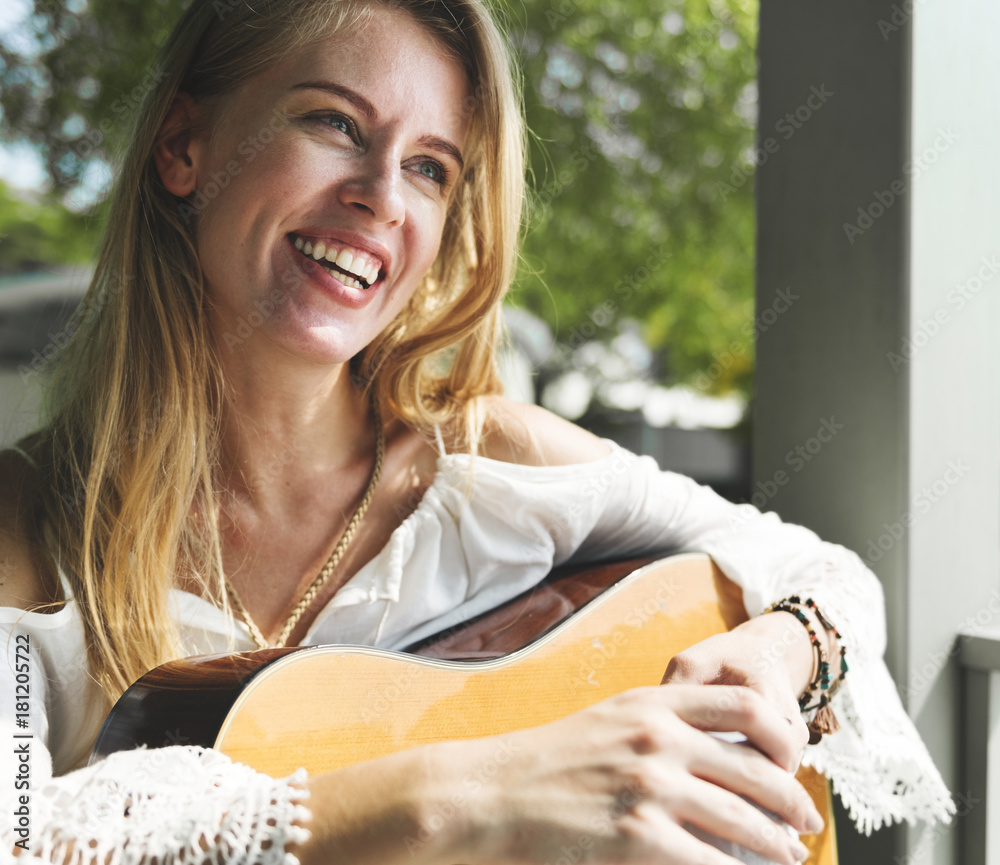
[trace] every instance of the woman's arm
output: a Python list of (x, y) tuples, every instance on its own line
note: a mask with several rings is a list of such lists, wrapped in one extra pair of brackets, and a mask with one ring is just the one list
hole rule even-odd
[[(752, 797), (803, 831), (814, 829), (818, 814), (789, 772), (801, 745), (780, 715), (745, 689), (698, 688), (638, 690), (544, 727), (492, 739), (429, 746), (313, 778), (271, 779), (207, 749), (185, 747), (114, 754), (100, 764), (49, 780), (37, 773), (31, 793), (31, 821), (25, 849), (13, 823), (2, 826), (2, 848), (49, 863), (83, 855), (83, 862), (103, 863), (113, 850), (123, 862), (214, 860), (216, 856), (290, 865), (297, 854), (305, 863), (338, 861), (519, 862), (544, 865), (564, 847), (587, 850), (592, 862), (651, 857), (677, 863), (704, 861), (721, 865), (733, 861), (694, 838), (684, 827), (687, 822), (788, 864), (801, 857), (803, 849), (739, 796)], [(23, 534), (8, 520), (3, 535), (8, 561), (17, 562), (0, 590), (8, 646), (16, 653), (17, 635), (31, 626), (36, 675), (32, 678), (30, 724), (37, 770), (46, 752), (49, 726), (80, 725), (53, 691), (57, 671), (76, 661), (52, 641), (61, 629), (44, 627), (45, 614), (24, 615), (16, 607), (46, 597)], [(759, 750), (725, 744), (703, 734), (702, 729), (742, 731)], [(0, 668), (0, 697), (14, 693), (16, 660)], [(0, 794), (0, 813), (13, 815), (16, 802)], [(4, 704), (4, 719), (13, 721), (20, 709)]]
[[(882, 658), (886, 641), (884, 599), (879, 581), (854, 552), (822, 540), (806, 528), (783, 522), (775, 513), (763, 513), (749, 504), (735, 505), (684, 476), (660, 470), (651, 457), (638, 457), (616, 446), (591, 466), (581, 465), (579, 489), (569, 495), (555, 531), (580, 539), (566, 555), (580, 561), (654, 553), (696, 551), (708, 553), (730, 579), (741, 587), (750, 622), (731, 633), (714, 637), (680, 655), (667, 674), (670, 681), (717, 681), (752, 685), (789, 717), (799, 715), (795, 697), (814, 660), (801, 624), (784, 614), (760, 615), (770, 604), (793, 595), (812, 599), (842, 636), (850, 669), (832, 704), (842, 729), (808, 749), (803, 760), (828, 777), (862, 833), (900, 820), (948, 821), (955, 810), (949, 793), (904, 708)], [(564, 421), (530, 419), (542, 409), (510, 409), (530, 431), (523, 439), (542, 439), (534, 451), (558, 459), (560, 439), (577, 436)], [(836, 676), (840, 650), (830, 635), (824, 633)]]
[[(804, 860), (805, 847), (741, 797), (757, 801), (802, 832), (817, 832), (823, 824), (811, 801), (789, 771), (797, 761), (797, 746), (783, 718), (747, 688), (676, 687), (635, 689), (549, 725), (487, 739), (427, 746), (311, 779), (312, 837), (295, 850), (304, 865), (346, 861), (367, 865), (468, 862), (543, 865), (573, 854), (592, 862), (658, 862), (733, 865), (734, 860), (695, 838), (684, 826), (689, 823), (785, 864)], [(702, 730), (741, 730), (761, 750), (725, 743), (704, 734)]]
[[(766, 618), (753, 618), (729, 636), (705, 642), (671, 660), (663, 682), (743, 684), (754, 688), (798, 722), (797, 699), (813, 679), (815, 654), (807, 631), (791, 613), (777, 612)], [(568, 465), (598, 461), (612, 452), (607, 442), (538, 406), (515, 403), (498, 396), (486, 399), (483, 452), (488, 458), (528, 465)], [(614, 505), (603, 509), (614, 526), (613, 530), (599, 523), (586, 545), (593, 550), (599, 537), (601, 557), (607, 558), (609, 549), (627, 553), (638, 549), (680, 547), (696, 549), (704, 534), (704, 518), (695, 514), (699, 506), (674, 516), (676, 539), (663, 537), (671, 528), (663, 519), (667, 514), (641, 508), (643, 499), (619, 494), (621, 484), (613, 484), (604, 492), (614, 497)], [(815, 622), (828, 658), (839, 657), (836, 640)], [(722, 511), (735, 507), (724, 502), (717, 518), (710, 521), (709, 534), (718, 530), (718, 520), (727, 518)], [(682, 524), (693, 515), (697, 519), (694, 536), (684, 537), (691, 530)], [(628, 492), (637, 494), (643, 491), (629, 487)], [(630, 525), (620, 519), (626, 514)]]
[[(634, 853), (678, 863), (702, 861), (724, 865), (733, 861), (694, 838), (684, 827), (684, 822), (757, 849), (779, 862), (793, 863), (803, 849), (739, 796), (752, 796), (805, 832), (818, 815), (788, 771), (800, 746), (770, 708), (741, 691), (727, 696), (722, 689), (648, 689), (623, 696), (553, 724), (499, 738), (427, 746), (313, 778), (271, 779), (210, 750), (188, 747), (116, 753), (97, 765), (51, 778), (45, 770), (50, 729), (89, 729), (58, 690), (84, 683), (78, 649), (45, 613), (24, 614), (22, 607), (52, 600), (23, 521), (7, 511), (0, 527), (0, 552), (8, 567), (0, 592), (0, 635), (9, 651), (0, 669), (0, 699), (5, 731), (11, 733), (22, 709), (16, 702), (18, 636), (29, 636), (32, 646), (29, 720), (33, 768), (28, 825), (23, 836), (13, 818), (20, 794), (12, 788), (0, 793), (0, 847), (30, 862), (103, 864), (112, 853), (122, 863), (215, 861), (219, 857), (277, 865), (338, 861), (391, 863), (516, 862), (544, 865), (564, 847), (586, 849), (591, 861), (615, 861)], [(700, 729), (742, 729), (761, 751), (719, 743)]]
[[(101, 865), (111, 856), (121, 865), (145, 865), (153, 858), (163, 863), (233, 861), (286, 865), (334, 862), (445, 865), (457, 862), (542, 864), (558, 860), (566, 848), (584, 851), (590, 862), (647, 861), (733, 865), (733, 860), (693, 837), (685, 827), (688, 823), (787, 865), (804, 859), (804, 847), (740, 797), (752, 798), (801, 831), (816, 831), (823, 822), (789, 771), (797, 751), (783, 719), (747, 688), (677, 687), (634, 690), (549, 725), (488, 739), (425, 746), (309, 779), (303, 774), (276, 781), (213, 751), (186, 746), (115, 753), (98, 765), (32, 784), (26, 835), (19, 835), (15, 824), (16, 796), (0, 794), (2, 847), (34, 863)], [(742, 730), (761, 751), (716, 741), (701, 730)], [(34, 742), (36, 761), (45, 748), (41, 740)]]

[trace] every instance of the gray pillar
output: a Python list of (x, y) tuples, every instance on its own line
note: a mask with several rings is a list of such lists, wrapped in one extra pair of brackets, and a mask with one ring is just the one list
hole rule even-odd
[[(1000, 24), (1000, 6), (989, 0), (907, 2), (762, 0), (760, 38), (760, 127), (757, 271), (758, 326), (754, 479), (764, 485), (783, 470), (789, 482), (767, 487), (774, 492), (767, 507), (855, 550), (868, 560), (886, 588), (890, 635), (887, 659), (910, 710), (953, 791), (962, 781), (957, 765), (959, 681), (954, 660), (955, 632), (984, 611), (1000, 580), (1000, 339), (1000, 275), (993, 266), (1000, 251), (1000, 179), (995, 152), (1000, 136), (1000, 52), (990, 43)], [(955, 831), (884, 831), (870, 840), (853, 837), (840, 817), (841, 860), (852, 863), (954, 862)], [(841, 426), (831, 440), (817, 448), (816, 432), (825, 421)], [(776, 304), (779, 290), (794, 300)]]

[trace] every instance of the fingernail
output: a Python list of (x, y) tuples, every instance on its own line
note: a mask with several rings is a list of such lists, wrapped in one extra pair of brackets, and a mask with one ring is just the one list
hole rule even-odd
[(810, 833), (813, 834), (820, 832), (824, 829), (825, 824), (822, 818), (817, 811), (813, 811), (807, 814), (807, 827)]
[(798, 862), (803, 862), (807, 860), (810, 854), (808, 848), (797, 839), (792, 839), (792, 852)]

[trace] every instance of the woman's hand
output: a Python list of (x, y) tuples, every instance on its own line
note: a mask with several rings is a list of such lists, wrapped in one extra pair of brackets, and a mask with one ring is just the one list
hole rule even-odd
[[(433, 746), (435, 764), (459, 767), (460, 785), (452, 772), (442, 775), (440, 799), (453, 815), (438, 834), (453, 833), (457, 845), (448, 850), (449, 861), (535, 865), (614, 862), (699, 863), (733, 865), (734, 860), (694, 837), (684, 826), (689, 823), (786, 865), (805, 859), (806, 848), (741, 796), (760, 804), (803, 833), (819, 831), (823, 822), (805, 791), (788, 771), (797, 760), (797, 743), (783, 714), (773, 709), (755, 691), (742, 687), (675, 686), (634, 689), (553, 723), (501, 737)], [(741, 731), (756, 748), (723, 742), (701, 731)]]
[(793, 769), (797, 767), (810, 736), (798, 707), (798, 699), (810, 682), (814, 671), (814, 652), (806, 628), (789, 612), (777, 612), (753, 618), (728, 632), (712, 636), (679, 653), (669, 662), (662, 684), (681, 684), (742, 685), (754, 690), (787, 719), (796, 753)]

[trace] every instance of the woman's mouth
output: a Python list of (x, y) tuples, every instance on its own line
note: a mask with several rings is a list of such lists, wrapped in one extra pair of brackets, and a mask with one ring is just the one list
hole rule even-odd
[(349, 287), (367, 290), (380, 277), (383, 264), (379, 259), (364, 251), (334, 240), (305, 237), (291, 232), (288, 236), (294, 246), (301, 254), (317, 264), (337, 280)]

